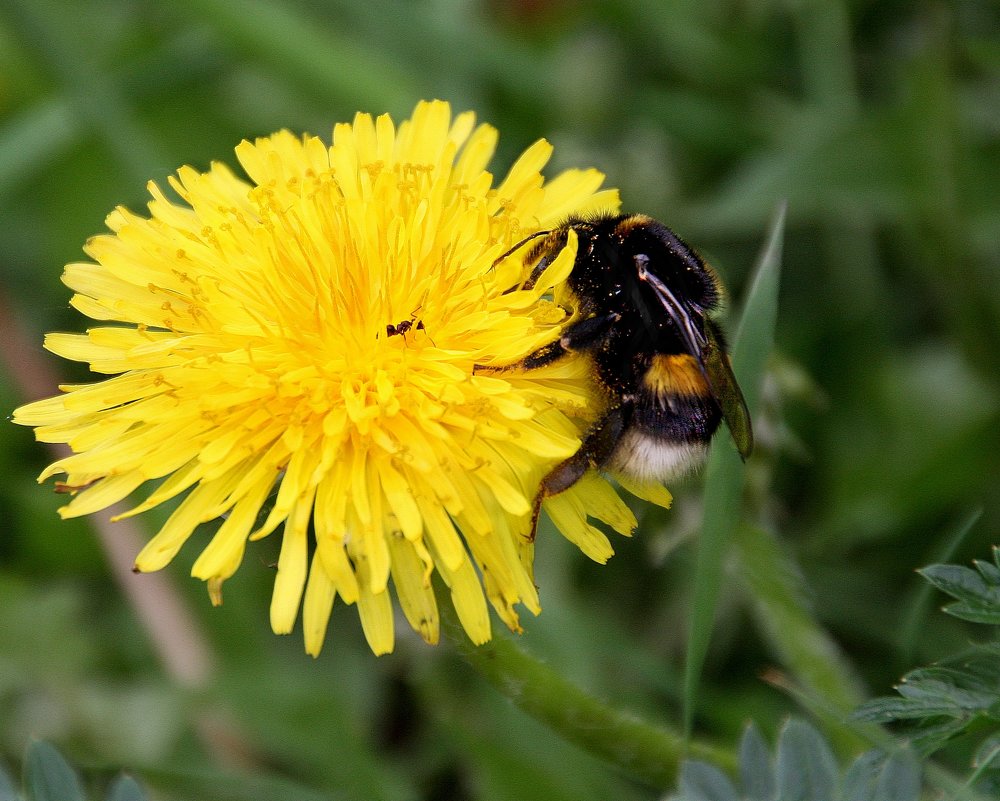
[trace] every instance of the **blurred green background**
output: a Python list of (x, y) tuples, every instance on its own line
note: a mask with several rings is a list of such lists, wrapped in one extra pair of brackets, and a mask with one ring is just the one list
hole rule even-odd
[[(58, 275), (117, 203), (142, 210), (149, 178), (161, 181), (181, 164), (234, 163), (237, 142), (284, 127), (323, 135), (359, 110), (405, 117), (419, 98), (442, 97), (500, 128), (497, 174), (531, 141), (544, 135), (556, 145), (553, 168), (596, 165), (622, 193), (626, 208), (659, 217), (700, 248), (724, 276), (736, 306), (775, 206), (790, 202), (777, 342), (750, 473), (749, 514), (777, 533), (800, 567), (806, 599), (872, 694), (884, 694), (905, 670), (961, 646), (969, 631), (919, 602), (917, 568), (941, 558), (959, 522), (979, 507), (984, 514), (950, 556), (955, 562), (987, 557), (1000, 527), (1000, 8), (995, 2), (632, 0), (576, 3), (565, 0), (296, 1), (7, 0), (0, 5), (0, 298), (5, 351), (19, 331), (62, 380), (83, 378), (79, 370), (42, 353), (43, 331), (83, 329)], [(335, 608), (326, 648), (316, 662), (303, 654), (301, 635), (275, 638), (266, 623), (276, 537), (253, 546), (217, 610), (188, 574), (196, 542), (167, 570), (216, 650), (213, 681), (200, 692), (181, 689), (165, 673), (132, 609), (114, 583), (88, 521), (60, 522), (58, 497), (33, 481), (48, 457), (27, 429), (0, 426), (0, 760), (16, 766), (30, 735), (51, 739), (97, 781), (122, 766), (134, 771), (164, 799), (649, 799), (659, 794), (562, 741), (498, 695), (445, 645), (432, 649), (404, 634), (392, 656), (375, 659), (364, 644), (355, 609)], [(525, 647), (610, 702), (675, 725), (700, 491), (697, 477), (672, 487), (677, 501), (669, 514), (641, 510), (642, 528), (601, 568), (543, 527), (537, 554), (544, 615), (526, 622)], [(751, 717), (772, 733), (797, 703), (760, 679), (780, 658), (756, 621), (742, 583), (727, 581), (703, 683), (697, 730), (728, 748)], [(25, 363), (8, 360), (0, 379), (0, 409), (24, 403)], [(196, 721), (207, 707), (229, 721), (215, 753)]]

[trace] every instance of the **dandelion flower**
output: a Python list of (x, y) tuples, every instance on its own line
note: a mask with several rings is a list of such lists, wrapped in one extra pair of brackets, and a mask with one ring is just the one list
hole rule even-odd
[[(48, 335), (46, 348), (109, 377), (96, 383), (60, 386), (63, 394), (16, 409), (14, 422), (33, 426), (40, 441), (67, 443), (73, 452), (45, 469), (39, 481), (63, 472), (72, 500), (59, 511), (66, 518), (104, 510), (151, 481), (145, 499), (122, 518), (173, 500), (170, 518), (135, 558), (137, 571), (156, 571), (169, 563), (201, 523), (222, 519), (192, 568), (217, 604), (250, 543), (282, 529), (270, 615), (274, 632), (290, 632), (301, 609), (306, 650), (319, 654), (335, 598), (357, 606), (365, 635), (375, 654), (392, 651), (395, 636), (392, 592), (409, 624), (428, 642), (437, 641), (440, 621), (431, 579), (437, 572), (471, 641), (490, 639), (489, 603), (510, 629), (518, 630), (517, 605), (540, 612), (532, 571), (533, 543), (527, 534), (533, 498), (546, 471), (573, 453), (598, 410), (585, 364), (573, 359), (522, 374), (473, 375), (474, 363), (512, 363), (556, 338), (571, 315), (558, 301), (576, 251), (572, 240), (531, 290), (514, 290), (527, 268), (519, 254), (494, 262), (525, 236), (575, 214), (614, 209), (619, 199), (596, 170), (567, 170), (546, 183), (541, 174), (552, 148), (543, 140), (526, 149), (498, 186), (487, 169), (498, 133), (466, 112), (453, 117), (447, 102), (422, 102), (402, 125), (364, 114), (334, 128), (332, 145), (285, 131), (236, 147), (247, 181), (219, 163), (203, 173), (185, 166), (169, 181), (180, 203), (151, 182), (148, 218), (118, 207), (106, 221), (112, 233), (93, 237), (84, 249), (94, 262), (69, 264), (63, 276), (77, 310), (101, 323), (81, 334)], [(636, 520), (603, 477), (591, 475), (544, 507), (562, 533), (598, 562), (611, 556), (610, 543), (589, 517), (628, 534)], [(666, 490), (630, 489), (666, 500)]]

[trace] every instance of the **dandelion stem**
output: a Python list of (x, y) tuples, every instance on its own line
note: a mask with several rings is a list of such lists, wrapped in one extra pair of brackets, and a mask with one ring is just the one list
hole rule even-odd
[(443, 628), (461, 656), (498, 690), (531, 716), (547, 725), (567, 740), (612, 763), (644, 782), (662, 789), (675, 786), (680, 761), (685, 757), (708, 761), (727, 770), (735, 770), (735, 760), (732, 754), (715, 746), (695, 740), (685, 740), (681, 733), (650, 723), (633, 713), (613, 708), (560, 675), (506, 636), (497, 636), (480, 647), (470, 642), (447, 604), (441, 604)]

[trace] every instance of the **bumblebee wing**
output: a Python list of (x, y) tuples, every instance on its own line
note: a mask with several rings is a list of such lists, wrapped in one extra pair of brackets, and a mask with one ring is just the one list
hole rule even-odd
[(720, 335), (714, 323), (708, 319), (705, 326), (706, 342), (700, 353), (700, 361), (713, 394), (720, 406), (724, 418), (743, 461), (748, 458), (753, 448), (753, 435), (749, 412), (744, 398), (731, 367), (729, 358), (722, 344)]
[(649, 260), (646, 255), (635, 256), (638, 269), (638, 279), (650, 286), (663, 308), (671, 318), (678, 332), (684, 341), (689, 353), (701, 360), (701, 353), (706, 343), (705, 336), (695, 323), (691, 310), (687, 304), (677, 297), (663, 281), (648, 269)]
[(751, 453), (753, 446), (753, 438), (750, 416), (742, 393), (736, 380), (718, 328), (699, 311), (697, 316), (704, 321), (703, 332), (695, 322), (695, 314), (687, 303), (678, 298), (663, 281), (648, 269), (648, 257), (641, 260), (637, 257), (638, 277), (652, 288), (663, 307), (674, 323), (690, 354), (697, 359), (714, 397), (718, 403), (741, 457), (745, 460)]

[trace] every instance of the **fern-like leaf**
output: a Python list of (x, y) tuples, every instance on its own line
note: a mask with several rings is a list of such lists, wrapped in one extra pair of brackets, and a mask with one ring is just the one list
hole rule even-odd
[(975, 570), (958, 565), (944, 564), (932, 565), (919, 571), (929, 582), (939, 589), (956, 598), (958, 602), (946, 606), (943, 611), (956, 617), (978, 623), (1000, 625), (1000, 549), (994, 547), (993, 552), (994, 562), (974, 560)]
[(746, 728), (739, 751), (739, 769), (741, 788), (737, 788), (727, 775), (713, 766), (699, 761), (686, 761), (681, 768), (678, 792), (667, 801), (917, 801), (920, 795), (921, 769), (915, 757), (907, 749), (891, 755), (875, 750), (865, 753), (852, 764), (842, 779), (828, 741), (807, 722), (792, 719), (786, 724), (779, 735), (775, 757), (771, 757), (762, 736), (753, 724)]
[[(18, 793), (7, 773), (0, 767), (0, 801), (85, 801), (85, 796), (76, 772), (54, 746), (43, 741), (32, 741), (27, 748), (24, 764), (23, 793)], [(105, 797), (106, 801), (146, 801), (146, 797), (141, 787), (130, 777), (122, 775), (111, 784)]]
[[(880, 723), (904, 722), (913, 747), (920, 753), (929, 754), (945, 745), (952, 738), (967, 732), (974, 726), (986, 728), (985, 741), (979, 752), (1000, 738), (1000, 645), (995, 641), (974, 645), (965, 653), (934, 666), (917, 669), (905, 675), (897, 688), (898, 696), (880, 697), (863, 704), (853, 715), (858, 720)], [(975, 569), (953, 564), (936, 564), (918, 571), (933, 585), (957, 600), (943, 608), (946, 613), (971, 622), (1000, 625), (1000, 549), (993, 548), (993, 562), (974, 561)], [(1000, 769), (1000, 760), (992, 759), (980, 767), (980, 771)]]

